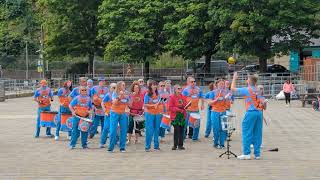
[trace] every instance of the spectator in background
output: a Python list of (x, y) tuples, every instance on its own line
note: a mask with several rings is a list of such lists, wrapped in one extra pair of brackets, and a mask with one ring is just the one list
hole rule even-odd
[(290, 80), (288, 80), (290, 79), (286, 80), (283, 86), (283, 90), (285, 97), (286, 106), (289, 107), (290, 105), (291, 93), (294, 92), (294, 87)]

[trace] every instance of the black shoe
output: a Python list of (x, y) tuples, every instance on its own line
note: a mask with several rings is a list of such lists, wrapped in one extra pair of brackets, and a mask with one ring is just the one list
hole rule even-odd
[(92, 139), (94, 136), (95, 135), (89, 135), (89, 139)]
[(209, 135), (206, 135), (203, 137), (208, 138), (209, 138)]
[(174, 146), (173, 145), (172, 150), (177, 150), (177, 148), (178, 147)]
[(184, 150), (186, 149), (182, 146), (183, 147), (178, 147), (179, 150)]

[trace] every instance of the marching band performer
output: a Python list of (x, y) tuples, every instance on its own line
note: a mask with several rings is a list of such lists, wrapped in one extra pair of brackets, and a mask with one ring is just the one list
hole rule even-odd
[(160, 103), (160, 96), (157, 89), (157, 85), (155, 81), (151, 81), (147, 80), (149, 81), (148, 86), (148, 92), (144, 97), (145, 116), (146, 120), (145, 119), (146, 135), (145, 150), (146, 152), (150, 152), (152, 137), (154, 141), (154, 149), (156, 150), (160, 150), (159, 143), (159, 132), (161, 120), (161, 115), (158, 107)]
[(89, 90), (89, 94), (90, 92), (93, 87), (93, 80), (92, 79), (88, 79), (87, 82), (87, 87)]
[(183, 146), (183, 137), (185, 133), (184, 128), (186, 123), (185, 119), (186, 115), (186, 111), (184, 108), (186, 105), (186, 98), (181, 94), (182, 90), (181, 86), (179, 85), (175, 85), (174, 88), (174, 94), (170, 95), (169, 102), (170, 115), (170, 119), (173, 121), (171, 123), (174, 127), (174, 144), (172, 148), (172, 150), (176, 150), (177, 148), (180, 150), (186, 150)]
[[(70, 100), (70, 98), (68, 97), (71, 91), (72, 82), (70, 81), (66, 81), (65, 83), (64, 81), (63, 87), (59, 89), (57, 95), (59, 99), (59, 103), (60, 103), (59, 109), (57, 117), (59, 118), (56, 129), (55, 140), (59, 140), (59, 134), (61, 126), (61, 113), (70, 113), (71, 115), (71, 112), (69, 108)], [(71, 139), (71, 133), (69, 130), (68, 135), (68, 139)]]
[[(168, 108), (167, 107), (170, 94), (170, 91), (166, 91), (165, 86), (165, 82), (161, 81), (158, 85), (159, 89), (158, 91), (161, 99), (160, 99), (161, 101), (158, 107), (160, 112), (162, 113), (166, 113), (168, 110)], [(166, 129), (161, 127), (160, 127), (159, 132), (160, 142), (162, 143), (166, 141), (164, 141), (165, 133)]]
[(110, 142), (108, 150), (109, 152), (113, 152), (115, 144), (116, 144), (116, 139), (118, 124), (120, 125), (120, 152), (126, 152), (126, 138), (128, 126), (128, 116), (126, 112), (129, 101), (129, 98), (125, 91), (125, 84), (123, 81), (119, 81), (121, 82), (118, 82), (115, 90), (112, 95), (112, 104), (110, 114)]
[(217, 82), (217, 88), (213, 91), (210, 93), (208, 103), (211, 107), (212, 111), (211, 112), (211, 121), (213, 128), (213, 136), (214, 134), (213, 146), (216, 148), (224, 148), (224, 144), (226, 139), (226, 132), (222, 130), (221, 120), (221, 116), (225, 115), (227, 106), (227, 101), (230, 100), (225, 98), (226, 94), (224, 80), (220, 79)]
[[(207, 118), (206, 127), (205, 134), (205, 138), (208, 138), (210, 134), (212, 129), (211, 116), (211, 107), (212, 106), (208, 105), (207, 110)], [(211, 92), (212, 91), (215, 89), (215, 82), (211, 82), (208, 87), (209, 89), (209, 93), (208, 91), (205, 95), (205, 99), (208, 99)]]
[[(192, 77), (188, 77), (187, 81), (188, 85), (182, 92), (182, 96), (183, 95), (187, 97), (187, 102), (190, 102), (191, 100), (191, 104), (187, 109), (187, 115), (186, 119), (188, 123), (189, 121), (190, 113), (195, 113), (193, 112), (199, 113), (199, 102), (201, 102), (201, 110), (205, 109), (204, 108), (204, 103), (202, 99), (203, 95), (202, 90), (197, 86), (196, 85), (195, 79)], [(191, 137), (193, 141), (198, 141), (199, 136), (200, 124), (199, 127), (191, 127), (193, 126), (189, 124), (189, 133), (188, 135), (190, 139)], [(187, 129), (187, 125), (188, 126), (186, 123), (185, 129)]]
[(144, 80), (143, 79), (139, 79), (138, 81), (139, 83), (142, 94), (143, 94), (147, 93), (148, 89), (145, 87)]
[[(35, 91), (34, 96), (34, 102), (35, 100), (38, 104), (38, 109), (37, 114), (36, 125), (35, 138), (38, 138), (40, 133), (40, 115), (42, 111), (50, 111), (51, 109), (51, 101), (53, 101), (53, 94), (51, 90), (48, 86), (48, 85), (47, 81), (43, 79), (43, 80), (40, 81), (40, 87)], [(46, 136), (49, 137), (53, 137), (53, 135), (51, 133), (51, 129), (52, 128), (48, 127), (46, 129)]]
[(262, 141), (262, 132), (263, 116), (262, 112), (266, 107), (265, 105), (266, 103), (261, 95), (258, 95), (258, 89), (256, 86), (258, 78), (252, 75), (248, 76), (248, 80), (247, 81), (248, 87), (240, 88), (236, 88), (237, 72), (235, 72), (233, 76), (233, 80), (231, 86), (231, 90), (237, 94), (245, 97), (245, 101), (246, 113), (243, 119), (242, 124), (242, 142), (243, 154), (240, 156), (238, 156), (238, 159), (243, 160), (247, 160), (251, 159), (250, 152), (251, 154), (250, 144), (253, 142), (255, 159), (260, 159), (260, 149)]
[[(131, 86), (131, 92), (129, 106), (130, 111), (129, 120), (128, 137), (128, 141), (129, 145), (131, 142), (132, 134), (135, 126), (136, 126), (135, 133), (135, 144), (136, 142), (137, 144), (140, 131), (143, 127), (143, 122), (134, 122), (134, 116), (143, 114), (143, 101), (144, 95), (141, 91), (141, 89), (139, 85), (139, 82), (135, 81), (134, 81)], [(136, 123), (136, 125), (133, 124)]]
[[(80, 130), (78, 128), (80, 120), (81, 117), (86, 118), (91, 114), (92, 110), (92, 104), (91, 99), (87, 92), (88, 91), (87, 87), (83, 86), (81, 86), (80, 88), (79, 86), (80, 95), (76, 96), (71, 102), (69, 106), (69, 108), (71, 111), (73, 116), (72, 127), (70, 147), (70, 149), (74, 149), (76, 145), (77, 141), (78, 138), (80, 134)], [(81, 140), (83, 150), (88, 148), (87, 143), (88, 132), (85, 132), (81, 131)]]
[[(74, 88), (70, 94), (69, 93), (70, 100), (71, 100), (77, 96), (80, 95), (80, 90), (78, 89), (82, 86), (86, 87), (87, 86), (86, 77), (80, 77), (79, 80), (79, 86)], [(89, 97), (90, 93), (90, 91), (88, 88), (87, 90), (87, 94)]]
[(116, 88), (116, 84), (115, 83), (111, 83), (110, 86), (110, 90), (104, 97), (101, 103), (102, 108), (105, 113), (103, 127), (103, 129), (101, 133), (100, 146), (100, 148), (104, 148), (104, 146), (106, 143), (108, 135), (110, 131), (110, 112), (112, 104), (112, 95)]
[(99, 83), (98, 85), (91, 88), (90, 93), (94, 107), (94, 114), (93, 123), (90, 129), (90, 134), (89, 138), (93, 138), (94, 136), (97, 132), (97, 128), (100, 123), (101, 126), (101, 132), (103, 131), (104, 123), (104, 115), (105, 113), (102, 108), (101, 104), (103, 97), (104, 99), (105, 94), (107, 94), (109, 90), (108, 89), (106, 86), (106, 81), (104, 77), (99, 77), (98, 79)]

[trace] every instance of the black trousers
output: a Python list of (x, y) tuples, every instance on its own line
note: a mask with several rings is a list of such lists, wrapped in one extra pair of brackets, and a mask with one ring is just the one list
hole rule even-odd
[[(129, 121), (128, 132), (129, 134), (133, 134), (134, 127), (134, 123), (135, 123), (133, 119), (133, 116), (129, 116)], [(141, 134), (141, 131), (139, 130), (143, 129), (143, 123), (145, 122), (137, 122), (136, 125), (135, 133), (140, 134)]]
[(290, 99), (291, 93), (286, 93), (284, 92), (286, 104), (288, 104), (289, 103), (290, 105)]
[(183, 147), (183, 138), (184, 130), (184, 126), (174, 125), (174, 147)]
[(193, 128), (189, 126), (188, 125), (185, 131), (185, 134), (188, 135), (189, 138), (191, 139), (193, 135)]

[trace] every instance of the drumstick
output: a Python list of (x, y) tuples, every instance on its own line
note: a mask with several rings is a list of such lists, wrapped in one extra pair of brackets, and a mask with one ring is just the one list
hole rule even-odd
[(82, 117), (76, 115), (76, 117), (77, 117), (84, 120), (88, 122), (92, 122), (90, 123), (94, 122), (90, 119)]
[(184, 108), (185, 109), (186, 109), (191, 105), (192, 101), (189, 101)]

